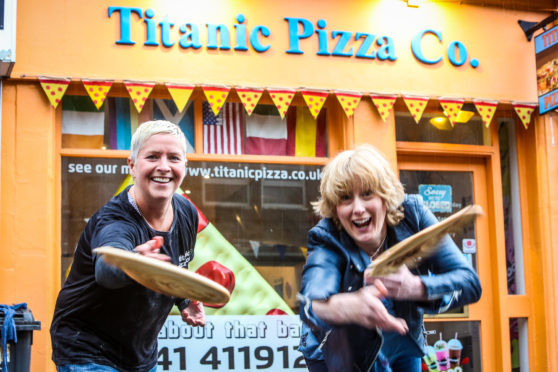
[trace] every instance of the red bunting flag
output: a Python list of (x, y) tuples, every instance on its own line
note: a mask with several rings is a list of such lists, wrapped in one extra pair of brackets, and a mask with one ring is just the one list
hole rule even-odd
[(167, 83), (166, 86), (179, 112), (183, 111), (195, 87), (194, 85), (185, 85), (173, 84)]
[(61, 100), (70, 82), (70, 79), (60, 78), (39, 77), (39, 81), (51, 104), (55, 108), (57, 107)]
[(206, 96), (208, 102), (215, 116), (217, 116), (225, 103), (230, 89), (229, 87), (224, 87), (208, 86), (202, 88)]
[(244, 106), (248, 114), (251, 115), (263, 93), (263, 89), (246, 88), (242, 88), (238, 87), (239, 88), (235, 88), (238, 94), (240, 99)]
[(464, 99), (456, 98), (439, 98), (439, 102), (443, 109), (445, 114), (449, 120), (453, 127), (457, 121), (459, 113), (464, 102)]
[(530, 103), (512, 102), (512, 104), (517, 114), (521, 120), (523, 124), (525, 129), (528, 129), (531, 120), (531, 116), (533, 112), (536, 107), (536, 103)]
[(272, 100), (277, 108), (282, 119), (284, 118), (295, 94), (295, 90), (280, 89), (276, 89), (266, 88)]
[(361, 100), (362, 94), (358, 93), (350, 92), (344, 92), (336, 91), (335, 94), (347, 117), (352, 117), (356, 108)]
[(406, 95), (402, 97), (409, 111), (417, 124), (420, 122), (423, 113), (426, 107), (430, 97), (422, 96), (414, 96)]
[(155, 83), (140, 83), (125, 81), (124, 83), (136, 108), (136, 109), (139, 114), (142, 110), (146, 102), (149, 95), (154, 87)]
[(98, 81), (82, 79), (82, 82), (89, 96), (93, 102), (98, 111), (102, 106), (112, 85), (112, 81)]
[(381, 95), (371, 94), (370, 96), (384, 122), (386, 121), (393, 109), (393, 106), (396, 100), (397, 96), (393, 95)]
[(483, 124), (488, 128), (495, 113), (498, 103), (497, 101), (481, 100), (473, 100), (474, 104), (477, 110), (483, 121)]
[(301, 93), (314, 119), (317, 119), (318, 115), (322, 108), (328, 95), (328, 92), (308, 90), (302, 90)]

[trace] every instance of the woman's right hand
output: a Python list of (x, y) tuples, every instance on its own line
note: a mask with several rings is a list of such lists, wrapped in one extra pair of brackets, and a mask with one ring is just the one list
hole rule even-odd
[(152, 239), (134, 248), (134, 251), (145, 256), (167, 262), (170, 262), (171, 260), (169, 256), (160, 253), (160, 249), (163, 245), (163, 237), (159, 236), (154, 236)]
[(341, 293), (332, 296), (326, 301), (312, 301), (312, 309), (317, 316), (326, 321), (336, 324), (345, 324), (354, 323), (370, 329), (378, 328), (388, 331), (394, 331), (400, 334), (404, 334), (408, 332), (408, 327), (404, 319), (393, 317), (386, 309), (381, 300), (388, 292), (379, 279), (372, 285), (364, 287), (355, 292)]

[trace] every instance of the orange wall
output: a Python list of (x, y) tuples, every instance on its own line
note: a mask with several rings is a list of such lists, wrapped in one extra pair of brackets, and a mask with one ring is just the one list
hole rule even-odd
[[(408, 8), (403, 0), (351, 0), (340, 3), (334, 0), (310, 1), (275, 1), (258, 7), (248, 0), (227, 1), (211, 0), (202, 1), (186, 0), (179, 2), (141, 0), (132, 2), (102, 1), (61, 1), (19, 0), (18, 5), (17, 36), (17, 55), (12, 77), (48, 75), (57, 77), (123, 79), (162, 82), (241, 85), (271, 87), (280, 86), (354, 90), (364, 92), (420, 93), (432, 96), (452, 96), (506, 100), (536, 101), (534, 48), (517, 24), (518, 18), (533, 21), (542, 20), (547, 15), (427, 1), (418, 8)], [(398, 59), (394, 62), (348, 57), (316, 56), (318, 39), (316, 34), (300, 43), (303, 55), (288, 54), (288, 27), (284, 17), (301, 17), (310, 21), (315, 29), (318, 19), (325, 19), (327, 32), (337, 30), (385, 35), (392, 38)], [(144, 46), (145, 32), (144, 22), (134, 15), (131, 19), (133, 45), (118, 45), (114, 42), (119, 39), (119, 14), (115, 13), (108, 19), (108, 6), (130, 4), (144, 10), (150, 7), (155, 13), (154, 20), (159, 21), (166, 15), (176, 24), (171, 35), (178, 40), (178, 27), (188, 21), (198, 26), (203, 47), (197, 50), (183, 49), (176, 44), (170, 48)], [(235, 45), (234, 25), (237, 14), (244, 14), (249, 32), (257, 25), (266, 25), (272, 34), (261, 41), (272, 46), (267, 52), (259, 53), (250, 47), (247, 52), (207, 50), (207, 23), (227, 25), (231, 34), (231, 48)], [(413, 36), (423, 29), (440, 30), (443, 42), (437, 42), (434, 36), (426, 36), (423, 42), (425, 54), (430, 58), (444, 54), (450, 42), (457, 40), (464, 44), (470, 57), (481, 61), (476, 70), (467, 63), (460, 67), (454, 67), (445, 56), (441, 62), (433, 65), (420, 64), (412, 55), (410, 46)], [(356, 52), (360, 42), (353, 44)], [(329, 47), (330, 52), (334, 46), (333, 41)]]

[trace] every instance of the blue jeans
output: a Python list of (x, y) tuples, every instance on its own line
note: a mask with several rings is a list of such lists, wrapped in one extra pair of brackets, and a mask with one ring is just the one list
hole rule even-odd
[[(118, 370), (108, 366), (92, 363), (86, 364), (70, 364), (61, 366), (57, 366), (57, 372), (119, 372)], [(156, 372), (158, 366), (156, 366), (148, 372)]]
[[(380, 353), (379, 353), (371, 371), (372, 372), (392, 372), (392, 371), (386, 358)], [(309, 372), (329, 372), (324, 360), (313, 360), (305, 359), (306, 364)], [(407, 370), (400, 370), (403, 371)], [(411, 371), (415, 370), (408, 370)], [(419, 365), (420, 368), (420, 362)]]

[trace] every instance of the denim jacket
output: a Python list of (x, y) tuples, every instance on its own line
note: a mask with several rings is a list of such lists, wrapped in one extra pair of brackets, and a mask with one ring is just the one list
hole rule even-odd
[[(325, 360), (330, 370), (360, 370), (367, 371), (371, 369), (383, 342), (381, 331), (368, 329), (354, 324), (339, 326), (329, 324), (320, 319), (312, 312), (311, 300), (325, 300), (337, 293), (356, 291), (363, 286), (363, 273), (370, 261), (368, 255), (358, 248), (350, 236), (342, 229), (337, 228), (332, 219), (327, 218), (322, 220), (308, 233), (308, 257), (302, 273), (302, 283), (299, 295), (302, 331), (299, 349), (307, 360)], [(421, 356), (425, 343), (423, 331), (423, 316), (424, 312), (433, 314), (445, 312), (449, 309), (478, 301), (481, 295), (481, 286), (478, 276), (450, 237), (446, 236), (438, 245), (438, 249), (435, 254), (423, 260), (421, 265), (412, 270), (413, 274), (418, 275), (425, 285), (427, 301), (393, 301), (393, 315), (405, 319), (409, 328), (408, 336), (416, 348), (416, 352)], [(404, 217), (396, 226), (388, 226), (387, 245), (389, 247), (437, 222), (436, 218), (424, 204), (418, 195), (406, 195), (403, 203)]]

